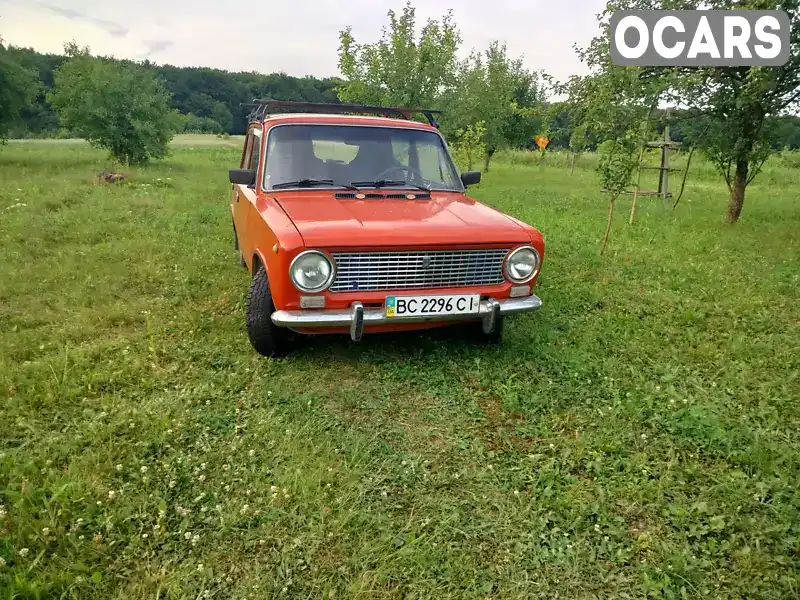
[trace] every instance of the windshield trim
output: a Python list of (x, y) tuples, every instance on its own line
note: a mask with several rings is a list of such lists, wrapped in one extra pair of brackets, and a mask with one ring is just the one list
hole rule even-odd
[[(453, 158), (448, 145), (444, 137), (438, 129), (434, 129), (388, 125), (374, 125), (343, 123), (319, 123), (294, 122), (290, 123), (278, 123), (270, 126), (263, 142), (263, 146), (261, 162), (263, 166), (260, 181), (260, 191), (267, 193), (279, 193), (288, 191), (333, 190), (347, 189), (347, 187), (334, 185), (321, 187), (304, 187), (272, 189), (265, 186), (267, 152), (269, 137), (274, 129), (280, 127), (303, 126), (323, 126), (398, 129), (406, 130), (411, 129), (435, 134), (439, 137), (443, 145), (443, 150), (450, 161), (457, 175), (458, 189), (442, 188), (431, 188), (429, 192), (445, 192), (466, 194), (466, 188), (460, 180), (461, 172), (458, 168)], [(406, 189), (401, 186), (397, 186), (392, 189), (399, 190)], [(366, 189), (374, 189), (370, 186), (362, 186)], [(417, 189), (409, 185), (407, 189)]]

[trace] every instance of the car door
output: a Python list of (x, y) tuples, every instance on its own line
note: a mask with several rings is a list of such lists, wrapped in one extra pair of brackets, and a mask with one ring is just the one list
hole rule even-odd
[[(245, 260), (249, 266), (256, 243), (247, 235), (249, 222), (254, 218), (255, 204), (257, 194), (258, 178), (255, 185), (250, 186), (234, 183), (232, 191), (232, 201), (234, 225), (236, 230), (240, 249)], [(262, 142), (262, 131), (260, 127), (254, 126), (248, 131), (241, 161), (240, 168), (254, 170), (258, 174)]]

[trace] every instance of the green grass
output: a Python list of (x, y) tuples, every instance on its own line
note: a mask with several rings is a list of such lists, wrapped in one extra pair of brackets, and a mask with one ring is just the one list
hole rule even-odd
[(644, 199), (636, 226), (627, 227), (627, 200), (621, 200), (606, 256), (598, 256), (607, 205), (591, 169), (530, 166), (497, 161), (473, 195), (541, 228), (549, 245), (539, 288), (545, 308), (507, 322), (505, 346), (486, 349), (453, 332), (368, 336), (357, 345), (345, 337), (313, 337), (286, 360), (261, 359), (250, 349), (243, 326), (248, 274), (235, 264), (225, 172), (239, 160), (236, 144), (198, 142), (178, 145), (173, 155), (118, 185), (98, 185), (92, 177), (107, 164), (102, 153), (81, 144), (14, 143), (0, 149), (0, 548), (0, 598), (571, 598), (796, 598), (800, 593), (800, 363), (800, 184), (797, 171), (778, 164), (750, 188), (741, 223), (725, 226), (726, 189), (718, 178), (697, 176), (677, 211)]

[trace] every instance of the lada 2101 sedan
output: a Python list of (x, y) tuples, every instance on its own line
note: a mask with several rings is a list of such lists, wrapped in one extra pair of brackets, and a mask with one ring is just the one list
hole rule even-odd
[[(250, 116), (239, 169), (229, 171), (232, 188), (231, 206), (236, 250), (252, 277), (246, 305), (246, 327), (251, 344), (261, 355), (276, 356), (291, 350), (291, 333), (348, 333), (357, 342), (363, 334), (437, 327), (458, 322), (475, 322), (476, 333), (492, 342), (501, 342), (504, 316), (538, 310), (543, 303), (532, 292), (542, 265), (545, 243), (539, 230), (467, 196), (466, 186), (479, 183), (481, 172), (458, 172), (431, 110), (256, 100)], [(417, 113), (426, 115), (427, 124), (411, 119)], [(291, 109), (292, 113), (274, 113), (279, 109)]]

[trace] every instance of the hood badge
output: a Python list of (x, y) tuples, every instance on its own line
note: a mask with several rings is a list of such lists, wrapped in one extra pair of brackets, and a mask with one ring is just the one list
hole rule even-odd
[(431, 266), (431, 257), (426, 255), (423, 259), (423, 265), (422, 265), (425, 270), (428, 270)]

